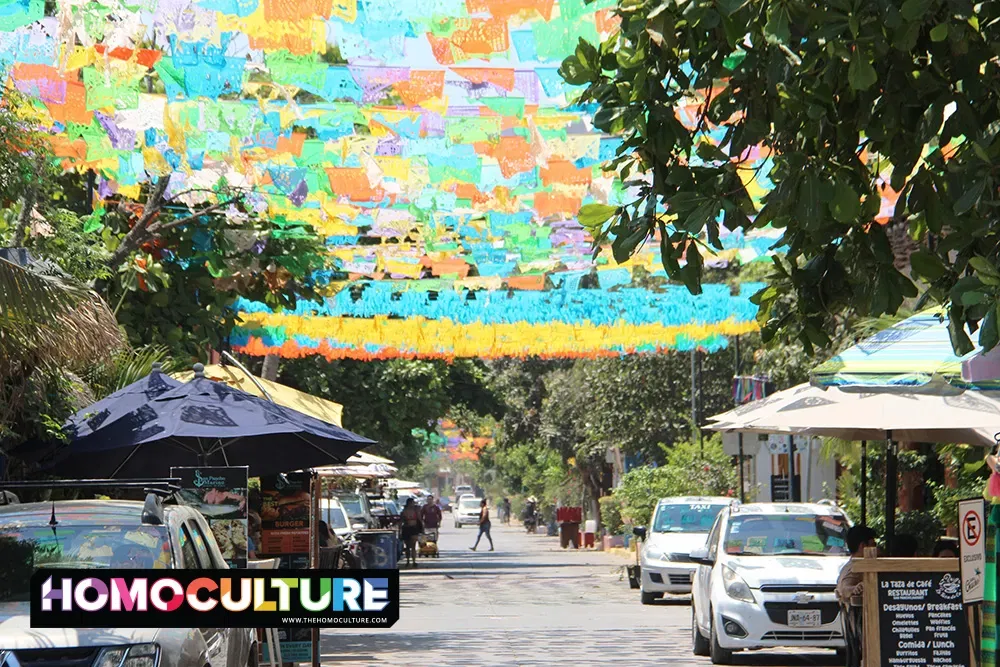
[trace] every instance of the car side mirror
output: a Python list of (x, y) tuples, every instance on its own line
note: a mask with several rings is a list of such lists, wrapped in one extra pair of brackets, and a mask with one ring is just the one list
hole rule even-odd
[(633, 528), (633, 535), (640, 540), (645, 541), (647, 532), (646, 526), (637, 526)]
[(710, 558), (707, 547), (701, 547), (691, 551), (689, 556), (692, 562), (702, 565), (710, 566), (714, 565), (714, 560)]

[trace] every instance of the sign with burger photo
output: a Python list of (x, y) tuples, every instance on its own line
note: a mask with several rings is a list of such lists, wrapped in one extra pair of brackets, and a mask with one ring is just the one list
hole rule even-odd
[(289, 473), (285, 475), (261, 477), (260, 482), (262, 505), (261, 517), (262, 541), (260, 552), (269, 557), (286, 556), (309, 553), (310, 485), (309, 473)]

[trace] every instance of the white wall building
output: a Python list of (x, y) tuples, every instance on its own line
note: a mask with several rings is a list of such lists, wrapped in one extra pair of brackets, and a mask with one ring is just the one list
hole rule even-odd
[[(744, 484), (747, 502), (767, 502), (789, 500), (789, 436), (745, 433), (743, 437), (744, 469)], [(801, 500), (805, 502), (836, 498), (837, 463), (833, 457), (823, 457), (821, 439), (799, 436), (795, 436), (794, 470)], [(739, 451), (739, 433), (723, 433), (724, 450), (727, 454), (737, 456)]]

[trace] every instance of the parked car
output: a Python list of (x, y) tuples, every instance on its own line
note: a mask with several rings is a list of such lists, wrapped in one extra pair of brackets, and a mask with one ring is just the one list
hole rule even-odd
[(733, 651), (775, 647), (825, 647), (842, 651), (845, 645), (839, 607), (834, 594), (839, 573), (848, 560), (846, 534), (850, 524), (848, 517), (836, 505), (796, 503), (763, 503), (732, 506), (721, 511), (704, 546), (691, 552), (692, 559), (699, 564), (693, 588), (692, 605), (692, 648), (695, 655), (710, 655), (714, 664), (730, 664)]
[(459, 528), (466, 525), (478, 525), (482, 499), (467, 495), (459, 500), (457, 508), (453, 513), (455, 527)]
[(325, 498), (320, 501), (321, 516), (327, 523), (329, 528), (342, 540), (346, 540), (353, 532), (347, 512), (338, 498)]
[(690, 593), (693, 577), (698, 565), (691, 561), (690, 554), (693, 549), (705, 546), (708, 534), (720, 511), (734, 501), (725, 497), (671, 497), (662, 499), (656, 504), (641, 552), (640, 570), (641, 576), (640, 596), (642, 604), (651, 604), (666, 593), (677, 594)]
[(439, 497), (436, 501), (438, 505), (442, 512), (452, 512), (453, 508), (448, 498), (446, 497)]
[(468, 494), (474, 496), (474, 490), (472, 486), (468, 485), (459, 485), (455, 487), (455, 495), (457, 499), (460, 499), (464, 494)]
[[(116, 567), (198, 569), (229, 569), (206, 519), (192, 507), (164, 505), (153, 495), (144, 502), (112, 500), (86, 500), (0, 505), (0, 541), (11, 547), (0, 550), (0, 570), (5, 573), (5, 584), (0, 591), (0, 656), (7, 652), (6, 664), (34, 665), (55, 664), (70, 666), (110, 665), (166, 667), (257, 667), (258, 653), (255, 636), (249, 629), (198, 628), (92, 629), (50, 629), (30, 628), (28, 575), (22, 553), (28, 549), (43, 564), (38, 566), (96, 568)], [(51, 557), (54, 548), (60, 551), (55, 563)], [(16, 556), (19, 562), (3, 562)]]
[(375, 527), (376, 523), (371, 511), (371, 506), (366, 494), (355, 492), (337, 492), (336, 497), (347, 512), (352, 530), (362, 530)]
[(381, 524), (381, 528), (392, 528), (401, 522), (401, 512), (393, 500), (374, 500), (372, 503), (372, 511), (373, 515)]

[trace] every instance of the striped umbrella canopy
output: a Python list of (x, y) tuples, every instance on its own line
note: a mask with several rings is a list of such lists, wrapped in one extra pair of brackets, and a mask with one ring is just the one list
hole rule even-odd
[(812, 384), (825, 387), (855, 387), (914, 390), (920, 386), (932, 391), (934, 383), (945, 383), (964, 388), (996, 388), (1000, 383), (997, 379), (974, 382), (963, 379), (963, 363), (967, 367), (982, 354), (979, 347), (962, 357), (954, 353), (949, 336), (947, 315), (941, 308), (922, 312), (881, 331), (814, 368), (811, 377)]

